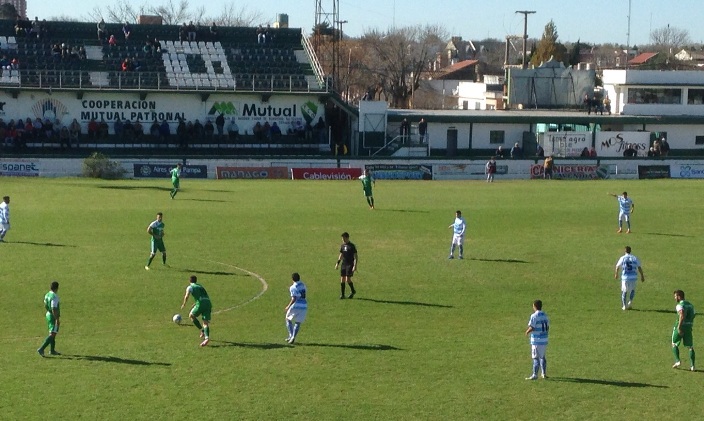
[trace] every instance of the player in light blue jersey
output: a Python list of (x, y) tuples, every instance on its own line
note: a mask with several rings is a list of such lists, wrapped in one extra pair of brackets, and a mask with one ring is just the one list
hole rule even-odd
[(615, 194), (609, 193), (608, 194), (618, 199), (619, 205), (618, 229), (618, 233), (622, 233), (622, 225), (624, 218), (627, 224), (627, 233), (631, 233), (630, 215), (634, 210), (634, 205), (632, 199), (629, 198), (627, 192), (624, 191), (621, 197)]
[(0, 242), (4, 242), (4, 238), (7, 232), (10, 228), (10, 209), (9, 205), (10, 203), (10, 196), (4, 196), (2, 202), (0, 202)]
[(300, 329), (300, 326), (305, 320), (308, 308), (306, 294), (306, 286), (300, 279), (300, 275), (297, 273), (293, 273), (291, 277), (292, 279), (292, 284), (289, 289), (291, 300), (285, 308), (286, 314), (286, 324), (289, 335), (286, 340), (287, 343), (294, 344), (297, 335)]
[(641, 282), (645, 281), (640, 261), (637, 257), (631, 254), (631, 246), (626, 246), (624, 255), (620, 257), (616, 264), (614, 274), (614, 279), (618, 279), (619, 268), (621, 271), (621, 288), (622, 310), (627, 310), (631, 309), (632, 302), (634, 298), (638, 275), (640, 272)]
[(453, 235), (450, 252), (448, 259), (454, 259), (454, 251), (456, 246), (460, 247), (459, 248), (459, 259), (463, 259), (463, 250), (464, 236), (466, 229), (466, 222), (462, 215), (460, 210), (457, 210), (454, 222), (448, 228), (453, 228)]
[(542, 310), (542, 300), (535, 300), (533, 303), (533, 312), (530, 317), (527, 330), (525, 332), (526, 335), (530, 335), (531, 355), (533, 360), (532, 375), (525, 380), (534, 380), (538, 378), (538, 369), (540, 368), (542, 378), (547, 378), (546, 371), (547, 366), (546, 355), (546, 348), (548, 343), (549, 323), (549, 318)]

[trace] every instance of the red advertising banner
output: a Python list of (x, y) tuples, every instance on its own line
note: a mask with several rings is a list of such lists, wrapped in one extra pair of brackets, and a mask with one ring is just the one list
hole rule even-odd
[(292, 168), (291, 173), (294, 180), (300, 179), (307, 180), (351, 180), (359, 178), (363, 171), (359, 168)]
[(288, 179), (288, 167), (222, 167), (218, 166), (216, 169), (216, 179)]

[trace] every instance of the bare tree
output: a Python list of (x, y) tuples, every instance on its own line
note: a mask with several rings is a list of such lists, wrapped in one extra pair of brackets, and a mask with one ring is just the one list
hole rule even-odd
[(87, 20), (98, 21), (102, 18), (107, 22), (137, 22), (140, 15), (155, 15), (161, 17), (164, 24), (175, 25), (185, 22), (191, 21), (204, 23), (213, 22), (221, 26), (250, 26), (256, 21), (261, 19), (261, 12), (249, 11), (245, 6), (237, 7), (233, 1), (224, 5), (220, 14), (212, 15), (207, 15), (205, 6), (200, 6), (191, 10), (189, 0), (169, 0), (160, 4), (150, 4), (145, 1), (140, 5), (135, 5), (129, 0), (118, 0), (105, 6), (96, 6), (88, 13)]
[(389, 101), (392, 107), (401, 108), (409, 107), (415, 90), (419, 88), (419, 82), (423, 74), (430, 69), (430, 64), (437, 52), (442, 50), (448, 36), (445, 30), (439, 26), (416, 26), (390, 29), (383, 33), (376, 30), (369, 31), (362, 36), (360, 42), (365, 52), (364, 61), (359, 65), (373, 78), (376, 94), (385, 96)]
[(667, 50), (675, 50), (687, 44), (691, 43), (689, 32), (686, 30), (675, 27), (672, 27), (668, 24), (667, 26), (653, 30), (650, 34), (650, 39), (656, 49)]
[(237, 7), (233, 1), (224, 5), (220, 13), (213, 16), (211, 20), (220, 26), (253, 26), (263, 20), (262, 13), (258, 11), (249, 10), (244, 6)]

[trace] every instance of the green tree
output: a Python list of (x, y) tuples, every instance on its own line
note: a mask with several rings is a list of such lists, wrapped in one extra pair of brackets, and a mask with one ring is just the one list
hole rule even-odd
[(557, 41), (558, 39), (558, 35), (556, 27), (553, 21), (551, 20), (546, 25), (542, 37), (539, 41), (536, 49), (531, 56), (530, 63), (534, 66), (538, 66), (552, 57), (556, 61), (564, 62), (567, 55), (567, 51), (565, 46)]

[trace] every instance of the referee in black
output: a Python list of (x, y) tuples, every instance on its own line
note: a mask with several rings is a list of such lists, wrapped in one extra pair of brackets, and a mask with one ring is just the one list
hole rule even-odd
[(345, 299), (345, 283), (349, 284), (351, 292), (347, 298), (352, 299), (356, 293), (352, 280), (358, 262), (358, 258), (356, 246), (349, 240), (349, 234), (345, 232), (341, 234), (342, 242), (337, 262), (336, 261), (335, 270), (340, 266), (341, 283), (340, 287), (341, 291), (340, 299)]

